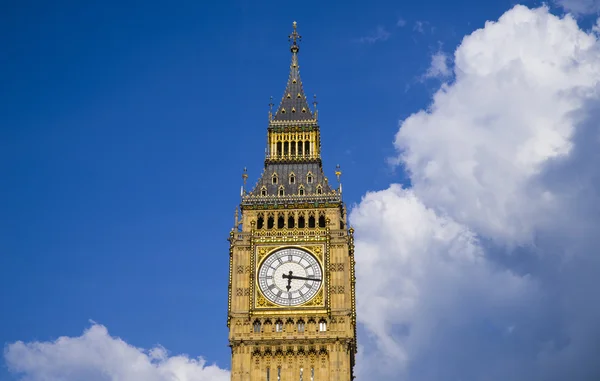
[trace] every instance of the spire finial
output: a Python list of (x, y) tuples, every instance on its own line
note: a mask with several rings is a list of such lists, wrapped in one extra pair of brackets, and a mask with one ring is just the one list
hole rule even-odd
[(297, 43), (301, 41), (301, 37), (297, 32), (297, 24), (295, 20), (293, 23), (293, 31), (291, 35), (289, 35), (289, 40), (292, 44), (290, 48), (291, 52), (294, 53), (298, 53), (299, 49), (299, 47)]
[(273, 96), (270, 97), (269, 110), (269, 121), (273, 120), (272, 119), (272, 112), (274, 104), (273, 103)]
[(342, 172), (339, 164), (337, 164), (336, 167), (335, 175), (336, 175), (339, 186), (339, 190), (338, 188), (340, 195), (342, 192), (342, 188), (341, 179)]
[(247, 172), (247, 168), (245, 167), (244, 166), (242, 177), (243, 179), (242, 194), (244, 194), (246, 189), (246, 184), (248, 176)]
[(318, 119), (318, 115), (317, 104), (318, 104), (317, 100), (317, 96), (315, 93), (313, 97), (313, 101), (314, 115), (315, 119)]

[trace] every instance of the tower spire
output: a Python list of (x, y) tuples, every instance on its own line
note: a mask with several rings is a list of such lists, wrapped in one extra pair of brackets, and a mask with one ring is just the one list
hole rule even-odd
[(298, 59), (300, 36), (297, 31), (297, 24), (294, 20), (292, 33), (288, 36), (290, 44), (290, 50), (292, 54), (289, 77), (286, 88), (284, 92), (282, 100), (273, 118), (273, 121), (294, 121), (315, 120), (310, 109), (305, 95), (300, 77)]

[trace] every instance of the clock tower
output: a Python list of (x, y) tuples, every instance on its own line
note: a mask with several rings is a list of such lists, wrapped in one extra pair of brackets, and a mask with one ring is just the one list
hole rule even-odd
[(341, 171), (337, 167), (335, 185), (330, 184), (322, 169), (320, 132), (315, 101), (310, 109), (300, 78), (298, 57), (300, 36), (294, 23), (290, 39), (291, 60), (289, 77), (280, 105), (269, 113), (266, 154), (263, 171), (254, 188), (245, 190), (247, 176), (245, 169), (241, 203), (235, 214), (235, 226), (230, 233), (228, 307), (229, 340), (232, 352), (231, 381), (352, 381), (356, 350), (355, 267), (353, 229), (347, 227), (346, 208), (342, 200)]

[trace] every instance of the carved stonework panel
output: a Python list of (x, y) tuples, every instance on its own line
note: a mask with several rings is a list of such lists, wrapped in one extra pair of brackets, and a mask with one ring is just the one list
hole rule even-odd
[(334, 294), (344, 294), (345, 292), (344, 287), (343, 285), (340, 285), (336, 286), (331, 286), (331, 293)]
[(344, 271), (344, 263), (331, 263), (329, 267), (329, 270), (333, 272), (342, 271)]

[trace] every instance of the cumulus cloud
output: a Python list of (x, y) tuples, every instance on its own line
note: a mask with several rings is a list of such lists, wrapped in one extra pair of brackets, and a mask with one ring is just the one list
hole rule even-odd
[(567, 11), (573, 13), (577, 15), (596, 14), (600, 12), (600, 1), (596, 0), (557, 0), (556, 3)]
[(374, 32), (366, 36), (364, 36), (358, 39), (358, 42), (372, 44), (377, 42), (384, 41), (388, 40), (391, 35), (391, 33), (387, 31), (384, 27), (380, 26), (374, 31)]
[(18, 375), (22, 381), (105, 381), (112, 380), (135, 381), (228, 381), (230, 376), (228, 371), (222, 369), (215, 365), (207, 365), (203, 358), (194, 359), (184, 355), (170, 356), (163, 347), (158, 346), (149, 350), (134, 347), (118, 338), (111, 337), (103, 325), (94, 324), (79, 337), (61, 337), (52, 342), (34, 342), (26, 343), (19, 341), (6, 346), (4, 354), (9, 370)]
[(368, 193), (350, 214), (357, 231), (357, 294), (359, 318), (364, 327), (362, 362), (357, 362), (359, 378), (430, 381), (442, 379), (531, 380), (600, 380), (600, 366), (594, 357), (600, 350), (600, 307), (594, 293), (600, 286), (600, 262), (598, 230), (600, 223), (600, 46), (597, 35), (580, 30), (574, 18), (553, 16), (546, 7), (531, 9), (517, 5), (495, 21), (465, 37), (454, 53), (454, 81), (440, 86), (429, 107), (403, 120), (394, 142), (398, 154), (394, 161), (410, 174), (411, 188), (391, 184), (389, 189)]
[(432, 55), (431, 59), (431, 63), (424, 76), (426, 78), (436, 78), (443, 79), (448, 77), (452, 74), (449, 64), (450, 59), (443, 51), (439, 51)]

